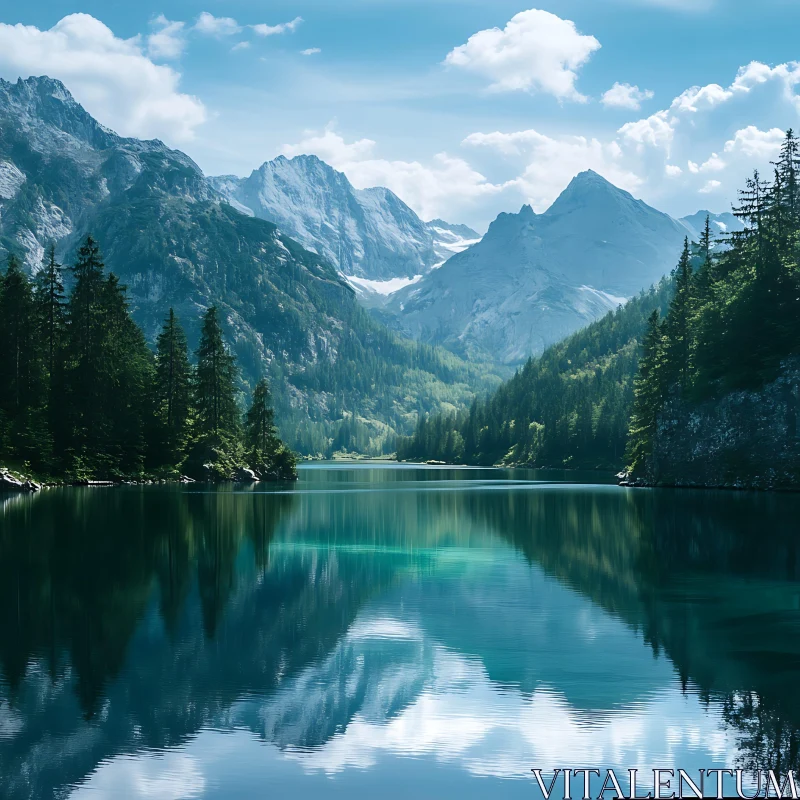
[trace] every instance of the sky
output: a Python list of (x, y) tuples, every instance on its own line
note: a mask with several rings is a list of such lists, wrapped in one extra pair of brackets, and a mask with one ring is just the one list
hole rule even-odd
[(530, 203), (538, 213), (545, 210), (578, 172), (590, 168), (654, 206), (678, 217), (702, 209), (727, 211), (752, 169), (769, 169), (785, 129), (800, 126), (800, 49), (800, 4), (793, 0), (459, 0), (151, 0), (126, 3), (90, 0), (0, 0), (0, 77), (8, 80), (44, 74), (61, 79), (79, 102), (102, 123), (124, 135), (159, 139), (189, 154), (208, 175), (247, 173), (280, 154), (314, 153), (345, 173), (357, 187), (387, 185), (425, 219), (439, 217), (483, 230), (497, 214)]

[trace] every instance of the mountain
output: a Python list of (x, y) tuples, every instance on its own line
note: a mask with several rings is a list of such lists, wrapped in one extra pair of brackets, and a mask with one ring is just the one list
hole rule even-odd
[(430, 230), (409, 207), (392, 192), (384, 188), (355, 189), (344, 174), (337, 171), (313, 155), (301, 155), (291, 159), (281, 156), (264, 164), (247, 178), (225, 176), (209, 179), (212, 186), (221, 193), (240, 211), (273, 222), (285, 233), (324, 258), (344, 275), (374, 281), (413, 278), (428, 271), (438, 258)]
[(423, 342), (443, 344), (455, 352), (473, 358), (494, 358), (507, 364), (519, 363), (596, 319), (656, 281), (673, 268), (688, 228), (616, 187), (591, 170), (577, 176), (544, 214), (538, 215), (527, 205), (517, 214), (500, 214), (483, 239), (410, 286), (393, 295), (386, 310), (395, 315), (399, 328)]
[(80, 240), (90, 231), (101, 245), (108, 266), (127, 286), (132, 313), (151, 342), (171, 306), (182, 319), (192, 345), (197, 341), (199, 312), (216, 303), (243, 371), (244, 392), (264, 373), (271, 378), (284, 439), (301, 451), (327, 453), (339, 447), (377, 453), (391, 450), (396, 432), (408, 429), (418, 412), (467, 404), (484, 382), (484, 372), (444, 353), (400, 339), (361, 309), (352, 290), (328, 261), (304, 248), (270, 222), (243, 214), (229, 203), (188, 156), (159, 142), (124, 138), (103, 127), (78, 104), (60, 82), (45, 77), (0, 83), (0, 254), (18, 252), (31, 272), (38, 270), (46, 244), (55, 240), (58, 257), (69, 264)]
[(706, 219), (710, 219), (712, 235), (720, 236), (744, 230), (744, 223), (730, 212), (715, 214), (705, 210), (701, 210), (692, 215), (681, 218), (679, 221), (689, 228), (691, 238), (696, 242), (705, 227)]
[(471, 228), (465, 225), (451, 224), (439, 219), (434, 219), (425, 225), (432, 234), (437, 261), (434, 267), (438, 267), (455, 254), (463, 251), (480, 241), (481, 235)]

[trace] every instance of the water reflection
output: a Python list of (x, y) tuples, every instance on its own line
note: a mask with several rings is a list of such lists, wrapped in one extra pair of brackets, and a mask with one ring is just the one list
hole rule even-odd
[(258, 786), (303, 796), (408, 792), (486, 797), (487, 781), (503, 780), (503, 796), (530, 796), (529, 767), (562, 765), (703, 767), (741, 765), (784, 770), (798, 764), (800, 587), (795, 545), (797, 496), (625, 491), (612, 486), (564, 484), (562, 475), (493, 471), (339, 466), (307, 470), (294, 490), (207, 492), (201, 489), (54, 490), (2, 506), (0, 523), (0, 794), (5, 797), (49, 797), (79, 786), (110, 796), (247, 796)]

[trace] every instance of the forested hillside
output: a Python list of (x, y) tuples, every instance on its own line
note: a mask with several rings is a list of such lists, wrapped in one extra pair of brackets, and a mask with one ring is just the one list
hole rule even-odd
[[(675, 275), (675, 294), (665, 319), (653, 313), (648, 322), (631, 426), (629, 461), (633, 476), (646, 482), (709, 485), (796, 486), (800, 480), (800, 440), (797, 433), (800, 414), (800, 370), (795, 360), (800, 352), (800, 146), (792, 131), (788, 132), (771, 180), (765, 180), (756, 172), (740, 195), (740, 205), (733, 211), (746, 228), (732, 235), (729, 249), (718, 255), (709, 245), (708, 231), (701, 242), (702, 264), (693, 272), (687, 249)], [(692, 448), (679, 447), (680, 438), (692, 440)]]
[(242, 367), (239, 388), (248, 399), (261, 375), (267, 375), (274, 390), (277, 422), (288, 445), (305, 453), (326, 454), (343, 449), (375, 454), (393, 452), (397, 432), (410, 432), (418, 414), (467, 406), (476, 393), (497, 385), (500, 380), (481, 367), (466, 364), (452, 355), (407, 342), (374, 320), (358, 304), (353, 291), (324, 259), (300, 246), (269, 222), (239, 213), (211, 186), (197, 165), (186, 155), (159, 142), (120, 137), (95, 121), (57, 80), (34, 78), (11, 83), (0, 80), (0, 256), (16, 255), (29, 276), (39, 271), (51, 241), (62, 264), (74, 264), (80, 243), (90, 232), (102, 248), (107, 266), (126, 285), (129, 308), (151, 348), (171, 307), (184, 322), (190, 350), (200, 341), (200, 315), (216, 304), (223, 333)]
[(158, 337), (155, 355), (148, 347), (142, 331), (129, 316), (126, 289), (115, 275), (106, 271), (97, 243), (89, 236), (79, 249), (71, 274), (71, 292), (65, 292), (65, 274), (52, 246), (32, 285), (13, 253), (0, 283), (0, 464), (12, 464), (45, 476), (74, 480), (138, 478), (148, 475), (176, 478), (186, 471), (197, 479), (295, 478), (295, 457), (277, 438), (268, 382), (262, 378), (256, 386), (250, 408), (243, 419), (237, 390), (238, 366), (225, 345), (217, 307), (212, 306), (203, 314), (200, 339), (192, 367), (185, 333), (171, 308)]
[(541, 357), (531, 360), (490, 398), (474, 402), (468, 411), (421, 418), (413, 436), (397, 443), (399, 460), (437, 460), (485, 465), (501, 462), (542, 466), (585, 468), (609, 468), (622, 466), (641, 339), (653, 309), (666, 310), (671, 295), (672, 281), (667, 279), (592, 325), (547, 349)]

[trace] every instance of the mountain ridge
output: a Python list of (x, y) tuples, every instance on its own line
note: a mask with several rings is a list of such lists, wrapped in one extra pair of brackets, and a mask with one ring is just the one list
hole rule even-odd
[(23, 257), (29, 273), (37, 270), (48, 242), (55, 241), (59, 259), (69, 264), (79, 241), (90, 231), (101, 244), (108, 266), (127, 286), (131, 312), (152, 342), (170, 307), (183, 319), (192, 347), (197, 340), (199, 312), (213, 304), (219, 305), (229, 341), (244, 371), (243, 391), (266, 373), (274, 388), (277, 415), (288, 443), (303, 452), (328, 454), (338, 448), (376, 453), (391, 451), (394, 436), (412, 425), (417, 413), (466, 404), (485, 381), (497, 382), (480, 368), (467, 365), (450, 355), (403, 340), (370, 317), (358, 304), (352, 288), (324, 258), (305, 249), (273, 223), (244, 215), (228, 204), (189, 157), (158, 142), (122, 138), (100, 125), (74, 100), (62, 83), (44, 77), (0, 83), (0, 256), (11, 251)]

